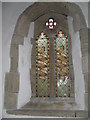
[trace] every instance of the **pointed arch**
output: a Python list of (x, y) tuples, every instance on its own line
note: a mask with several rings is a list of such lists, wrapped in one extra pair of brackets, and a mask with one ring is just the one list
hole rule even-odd
[(56, 97), (70, 97), (71, 84), (70, 71), (71, 58), (69, 57), (71, 57), (69, 53), (69, 47), (68, 40), (69, 42), (67, 35), (65, 35), (63, 31), (60, 31), (54, 40), (55, 40), (54, 45), (55, 43), (55, 65), (56, 81)]
[[(12, 39), (11, 43), (10, 54), (10, 58), (15, 65), (17, 65), (17, 67), (13, 70), (11, 66), (9, 73), (6, 73), (6, 78), (5, 76), (6, 81), (5, 92), (5, 100), (4, 98), (5, 108), (9, 111), (11, 109), (17, 109), (17, 105), (18, 101), (17, 101), (19, 90), (19, 72), (17, 68), (18, 68), (18, 64), (19, 51), (18, 53), (19, 49), (18, 50), (19, 45), (23, 45), (24, 37), (27, 37), (29, 29), (29, 26), (31, 22), (35, 22), (39, 17), (45, 14), (47, 14), (48, 11), (54, 11), (56, 13), (62, 14), (64, 15), (73, 17), (73, 26), (75, 30), (75, 31), (79, 31), (81, 44), (82, 50), (81, 48), (82, 54), (82, 63), (84, 62), (83, 67), (82, 65), (83, 70), (84, 78), (85, 76), (85, 81), (88, 81), (87, 80), (87, 76), (88, 72), (86, 71), (86, 67), (87, 63), (83, 60), (86, 60), (86, 56), (84, 55), (87, 55), (87, 47), (85, 42), (88, 42), (87, 33), (87, 28), (84, 16), (80, 8), (74, 3), (36, 3), (26, 9), (19, 17), (18, 21), (17, 19), (17, 24), (16, 24)], [(34, 68), (31, 68), (31, 73), (33, 73), (31, 76), (32, 80), (31, 78), (31, 84), (33, 84), (35, 85), (32, 81), (37, 80), (34, 78)], [(32, 52), (33, 56), (32, 58), (32, 62), (34, 59), (34, 44), (35, 38), (32, 38), (31, 41), (33, 45)], [(32, 97), (34, 96), (35, 97), (33, 94), (36, 94), (36, 92), (32, 92)], [(87, 89), (88, 86), (86, 85), (85, 89)], [(35, 65), (35, 62), (33, 62), (32, 67), (34, 63)], [(77, 13), (78, 15), (80, 17), (77, 17)], [(17, 84), (14, 84), (14, 80), (15, 82)], [(11, 58), (15, 58), (15, 60), (13, 59)], [(84, 100), (86, 101), (88, 100), (86, 99)], [(84, 104), (86, 105), (87, 102)], [(7, 85), (8, 82), (8, 87)], [(85, 96), (86, 97), (87, 99), (87, 96)], [(22, 113), (23, 115), (23, 110)], [(84, 49), (85, 47), (86, 49)], [(41, 9), (38, 9), (39, 8)], [(12, 67), (12, 64), (11, 65)], [(32, 85), (31, 86), (32, 88)], [(12, 86), (14, 87), (11, 87)], [(56, 117), (56, 114), (55, 115)]]
[(49, 38), (43, 33), (45, 32), (42, 32), (39, 37), (36, 41), (36, 97), (49, 97), (49, 88), (50, 90), (49, 85)]

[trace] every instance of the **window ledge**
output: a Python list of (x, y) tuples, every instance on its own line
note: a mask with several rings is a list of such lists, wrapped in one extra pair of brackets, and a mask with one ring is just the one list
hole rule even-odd
[(55, 103), (75, 103), (75, 98), (73, 97), (32, 97), (30, 100), (30, 102), (35, 103), (50, 103), (48, 104), (52, 103), (50, 104)]

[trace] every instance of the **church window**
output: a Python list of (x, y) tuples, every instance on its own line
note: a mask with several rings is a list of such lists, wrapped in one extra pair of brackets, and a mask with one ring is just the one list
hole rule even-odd
[(46, 26), (50, 29), (48, 30), (53, 30), (53, 28), (57, 25), (56, 21), (52, 18), (49, 18), (48, 22), (46, 22)]
[(49, 97), (49, 87), (50, 89), (49, 84), (49, 38), (42, 32), (39, 37), (36, 41), (36, 96), (39, 97)]
[(70, 97), (70, 84), (69, 69), (69, 61), (68, 46), (68, 40), (67, 35), (66, 37), (62, 31), (60, 31), (55, 39), (55, 65), (56, 79), (56, 97)]

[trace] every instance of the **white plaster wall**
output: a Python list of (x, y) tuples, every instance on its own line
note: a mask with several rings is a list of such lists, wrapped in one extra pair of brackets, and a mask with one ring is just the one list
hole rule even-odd
[(90, 29), (90, 14), (89, 16), (90, 12), (90, 3), (89, 1), (88, 8), (88, 26)]
[(0, 0), (3, 2), (38, 2), (36, 1), (41, 2), (89, 2), (89, 0)]
[[(9, 72), (10, 64), (10, 46), (11, 40), (14, 30), (17, 20), (19, 16), (28, 6), (32, 4), (33, 3), (26, 3), (28, 2), (23, 3), (19, 3), (15, 2), (17, 3), (3, 3), (3, 12), (2, 10), (3, 14), (2, 17), (3, 21), (2, 25), (3, 27), (2, 32), (3, 32), (2, 51), (2, 66), (3, 64), (2, 69), (2, 74), (3, 88), (4, 90), (5, 74), (7, 72)], [(23, 77), (21, 75), (20, 78), (20, 91), (18, 97), (18, 108), (25, 104), (27, 100), (28, 101), (30, 97), (30, 85), (29, 87), (30, 83), (29, 78), (30, 77), (29, 74), (29, 67), (30, 63), (27, 64), (25, 59), (24, 60), (24, 66), (21, 67), (20, 63), (19, 66), (19, 70), (22, 75), (23, 75), (23, 71), (25, 71), (27, 66), (28, 70), (27, 68), (27, 75)], [(30, 33), (28, 37), (24, 39), (24, 46), (20, 46), (19, 49), (20, 47), (19, 51), (21, 55), (20, 54), (19, 60), (20, 62), (23, 56), (24, 59), (24, 54), (26, 58), (27, 57), (28, 60), (30, 60), (30, 59), (28, 55), (31, 47), (27, 44), (30, 43), (29, 38), (33, 35), (31, 34), (30, 36)], [(87, 20), (86, 14), (87, 12), (86, 7), (82, 7), (85, 5), (81, 5), (81, 9), (82, 8), (86, 18)], [(81, 102), (83, 105), (83, 94), (81, 97)], [(25, 96), (22, 93), (23, 88), (24, 88)], [(75, 57), (79, 57), (79, 52), (78, 55)], [(81, 105), (83, 109), (85, 107)], [(79, 46), (76, 47), (79, 49)], [(75, 50), (74, 53), (76, 54)], [(21, 99), (22, 101), (20, 104)], [(76, 38), (77, 34), (76, 36), (74, 35)], [(24, 53), (22, 51), (23, 49)], [(23, 63), (22, 61), (21, 65)], [(5, 116), (4, 114), (3, 118)], [(78, 103), (78, 98), (77, 101)], [(75, 33), (71, 33), (73, 34)], [(26, 53), (27, 51), (27, 55)], [(25, 82), (26, 80), (26, 84)], [(25, 83), (25, 87), (24, 85)], [(27, 89), (26, 87), (27, 85)], [(82, 79), (83, 81), (83, 78)], [(80, 91), (81, 93), (81, 90)]]
[(0, 120), (2, 117), (2, 96), (1, 98), (2, 94), (2, 3), (0, 1)]
[[(2, 18), (3, 22), (2, 23), (2, 44), (1, 43), (0, 45), (2, 45), (2, 76), (3, 88), (3, 93), (4, 91), (5, 75), (6, 72), (9, 72), (10, 66), (10, 45), (12, 37), (16, 23), (19, 16), (26, 8), (32, 4), (33, 3), (3, 3), (2, 8)], [(20, 105), (20, 93), (18, 99), (19, 100), (18, 105), (18, 107), (20, 107), (22, 103)], [(29, 99), (30, 95), (26, 98), (25, 98), (26, 100)], [(2, 86), (2, 84), (0, 84), (0, 89)], [(3, 102), (0, 104), (3, 104), (4, 100)], [(1, 97), (4, 97), (4, 93), (3, 96)], [(23, 85), (25, 84), (23, 83), (22, 83)], [(28, 39), (27, 37), (26, 39)], [(27, 44), (26, 42), (25, 44)], [(24, 95), (23, 98), (24, 99)], [(26, 101), (22, 101), (24, 102)], [(27, 93), (26, 94), (27, 96)]]
[(30, 77), (31, 60), (31, 52), (32, 46), (30, 40), (31, 36), (33, 38), (34, 27), (34, 23), (32, 23), (31, 22), (30, 27), (29, 33), (27, 38), (24, 38), (24, 45), (20, 45), (19, 48), (19, 65), (20, 79), (20, 84), (19, 86), (20, 90), (19, 88), (18, 101), (18, 108), (22, 107), (24, 105), (28, 102), (30, 101), (31, 94), (31, 90)]
[(82, 65), (81, 56), (82, 58), (81, 54), (81, 50), (80, 41), (79, 32), (74, 33), (76, 32), (74, 32), (72, 21), (74, 20), (70, 17), (68, 17), (69, 31), (71, 35), (72, 45), (72, 56), (74, 71), (74, 79), (75, 93), (75, 98), (76, 102), (79, 106), (79, 108), (84, 110), (85, 108), (84, 95), (85, 91), (84, 82), (84, 78), (82, 72)]

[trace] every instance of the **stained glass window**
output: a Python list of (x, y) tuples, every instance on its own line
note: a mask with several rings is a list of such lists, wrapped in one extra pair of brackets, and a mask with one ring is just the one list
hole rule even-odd
[(49, 40), (47, 36), (42, 32), (39, 37), (36, 41), (36, 97), (49, 97), (49, 87), (50, 89), (49, 84)]
[(46, 26), (50, 29), (48, 30), (53, 30), (53, 28), (57, 25), (56, 21), (52, 18), (48, 18), (50, 19), (46, 22)]
[[(55, 73), (54, 73), (56, 77), (56, 86), (55, 84), (56, 88), (56, 97), (70, 97), (71, 84), (70, 73), (70, 62), (69, 47), (69, 43), (67, 35), (66, 37), (65, 34), (61, 31), (60, 31), (54, 40), (55, 50)], [(49, 66), (49, 41), (50, 41), (48, 37), (42, 32), (36, 41), (36, 97), (49, 97), (50, 95), (50, 85), (51, 87), (50, 83), (49, 74), (50, 76), (49, 69), (50, 69)]]
[(55, 73), (56, 77), (56, 97), (70, 97), (70, 84), (69, 69), (69, 60), (68, 45), (68, 40), (67, 35), (66, 37), (62, 31), (60, 31), (55, 39), (55, 67), (56, 75)]

